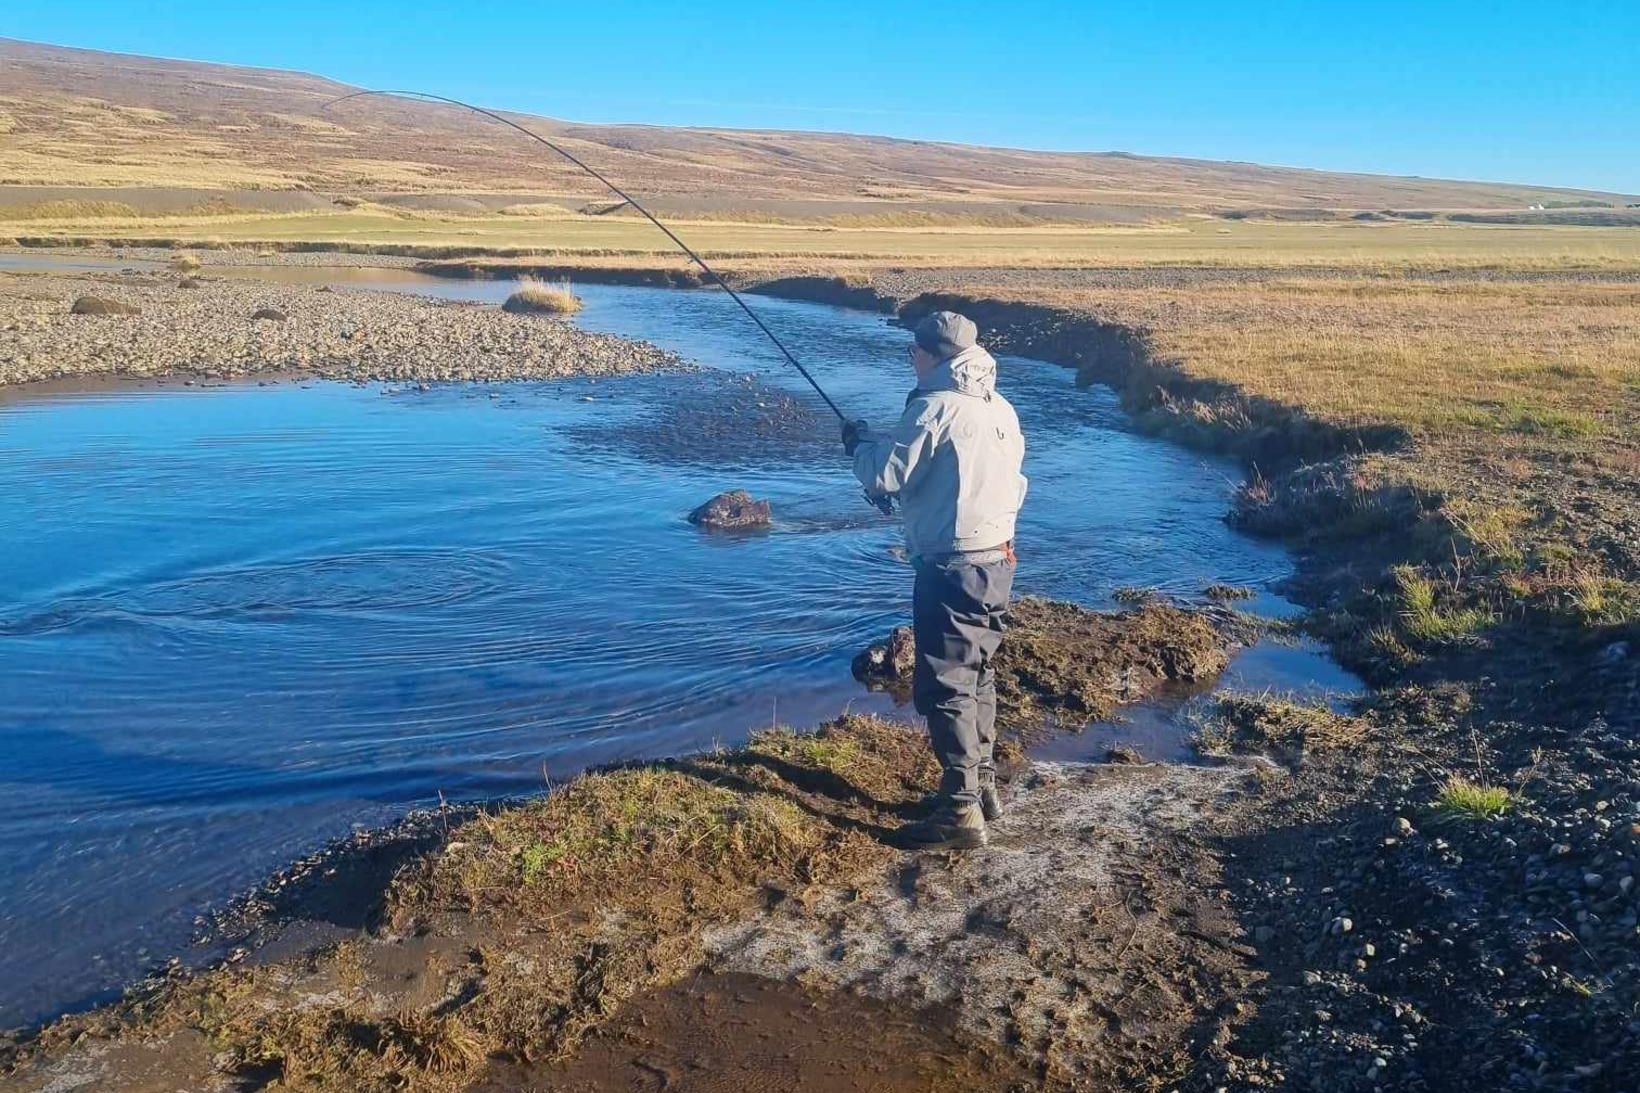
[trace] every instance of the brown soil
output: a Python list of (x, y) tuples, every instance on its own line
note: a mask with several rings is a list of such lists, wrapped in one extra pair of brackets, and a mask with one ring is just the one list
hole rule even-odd
[(998, 1091), (1031, 1088), (1028, 1072), (994, 1048), (977, 1046), (954, 1035), (954, 1017), (940, 1010), (916, 1011), (841, 992), (820, 992), (792, 983), (733, 973), (699, 976), (635, 999), (564, 1065), (532, 1069), (502, 1068), (474, 1088), (480, 1093), (547, 1087), (567, 1093), (635, 1093), (650, 1090), (672, 1093), (740, 1093), (763, 1090), (796, 1093), (904, 1093), (933, 1089)]

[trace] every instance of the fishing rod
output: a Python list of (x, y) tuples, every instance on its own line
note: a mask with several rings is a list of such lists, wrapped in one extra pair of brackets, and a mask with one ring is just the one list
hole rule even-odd
[(325, 110), (345, 101), (368, 96), (394, 96), (446, 104), (461, 107), (504, 124), (554, 151), (590, 175), (635, 209), (664, 234), (680, 249), (719, 287), (723, 289), (769, 339), (786, 359), (804, 378), (841, 422), (848, 420), (836, 404), (807, 369), (736, 291), (692, 248), (637, 200), (600, 172), (561, 146), (497, 112), (446, 96), (415, 91), (366, 89), (338, 97), (324, 104), (320, 109)]

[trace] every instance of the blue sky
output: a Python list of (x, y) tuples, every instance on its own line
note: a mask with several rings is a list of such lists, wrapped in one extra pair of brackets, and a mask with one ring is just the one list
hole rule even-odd
[(306, 70), (365, 86), (412, 88), (575, 120), (839, 130), (1035, 148), (1125, 151), (1388, 173), (1519, 181), (1640, 192), (1640, 15), (1633, 1), (1353, 3), (940, 3), (621, 3), (470, 0), (461, 4), (330, 0), (246, 4), (4, 0), (0, 35), (101, 49)]

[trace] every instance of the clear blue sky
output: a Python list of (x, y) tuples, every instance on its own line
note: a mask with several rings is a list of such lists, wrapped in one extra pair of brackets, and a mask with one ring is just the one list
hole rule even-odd
[(1440, 0), (1372, 3), (1144, 2), (900, 4), (846, 0), (747, 3), (489, 2), (442, 3), (281, 0), (257, 3), (6, 0), (0, 8), (0, 35), (101, 49), (306, 70), (364, 86), (406, 87), (575, 120), (837, 130), (1049, 149), (1126, 151), (1389, 173), (1518, 181), (1640, 192), (1640, 11), (1633, 0), (1542, 2)]

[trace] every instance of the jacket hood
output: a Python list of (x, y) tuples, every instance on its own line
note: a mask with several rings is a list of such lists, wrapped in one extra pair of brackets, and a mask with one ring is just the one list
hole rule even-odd
[(919, 387), (924, 392), (951, 391), (987, 399), (995, 389), (997, 363), (990, 353), (981, 346), (975, 345), (962, 350), (948, 360), (941, 362)]

